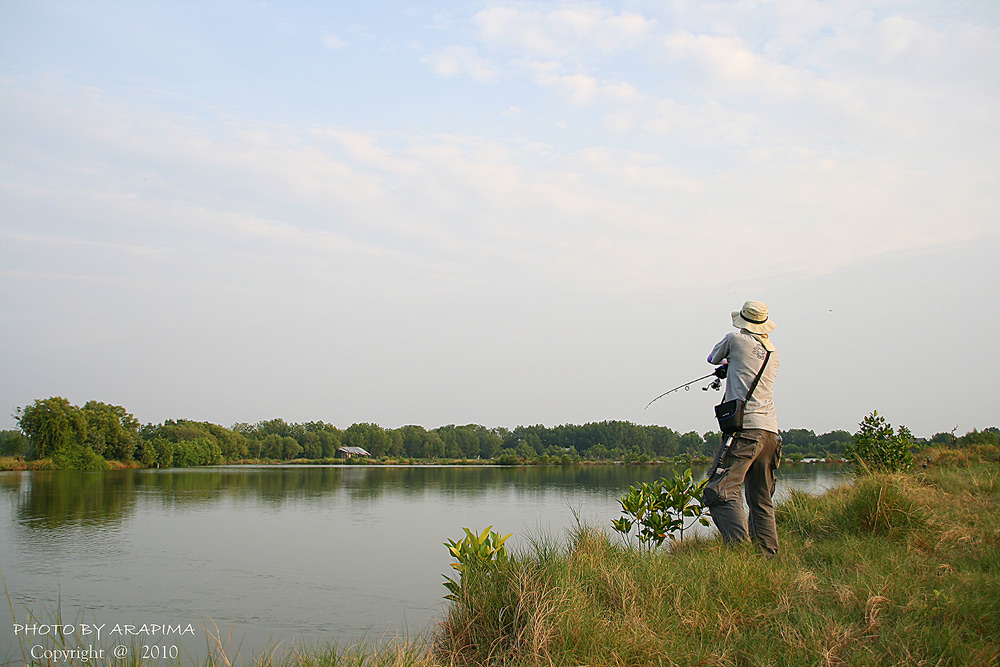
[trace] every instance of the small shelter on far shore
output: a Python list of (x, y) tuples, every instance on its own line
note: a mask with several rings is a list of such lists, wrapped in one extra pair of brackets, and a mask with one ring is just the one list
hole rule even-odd
[(363, 448), (350, 446), (343, 446), (337, 450), (346, 458), (350, 458), (353, 456), (365, 456), (370, 458), (371, 454)]

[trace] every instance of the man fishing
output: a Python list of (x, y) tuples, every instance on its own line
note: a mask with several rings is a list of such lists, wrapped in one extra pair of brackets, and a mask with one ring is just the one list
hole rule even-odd
[[(753, 539), (767, 555), (777, 554), (778, 542), (772, 498), (775, 485), (774, 470), (779, 466), (781, 446), (773, 397), (773, 387), (779, 363), (777, 353), (768, 336), (777, 326), (769, 319), (767, 305), (753, 300), (744, 302), (741, 310), (732, 312), (732, 323), (739, 331), (730, 332), (717, 344), (708, 358), (712, 365), (727, 364), (724, 402), (744, 399), (742, 424), (724, 440), (716, 454), (704, 492), (703, 499), (724, 541), (732, 543)], [(743, 506), (743, 488), (749, 508), (749, 521)]]

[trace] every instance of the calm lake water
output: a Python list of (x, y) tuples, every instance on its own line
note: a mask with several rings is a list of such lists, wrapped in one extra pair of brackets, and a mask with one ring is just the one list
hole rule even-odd
[[(18, 642), (13, 630), (33, 615), (37, 623), (73, 625), (80, 645), (90, 645), (97, 634), (80, 635), (103, 625), (101, 645), (109, 649), (121, 643), (140, 651), (140, 645), (177, 646), (182, 658), (203, 658), (217, 628), (232, 660), (237, 652), (246, 662), (269, 647), (374, 642), (393, 635), (426, 636), (443, 610), (443, 573), (452, 573), (443, 540), (462, 536), (462, 526), (515, 534), (508, 543), (516, 550), (533, 534), (562, 539), (578, 513), (584, 523), (608, 527), (621, 514), (617, 500), (630, 484), (672, 475), (677, 468), (666, 466), (466, 467), (271, 466), (139, 471), (0, 473), (0, 566), (16, 618), (4, 602), (0, 618), (0, 664), (21, 659), (21, 651), (46, 642), (37, 637)], [(832, 465), (785, 465), (779, 472), (779, 498), (792, 487), (817, 492), (843, 482), (843, 469)], [(168, 635), (156, 625), (193, 628), (181, 635)]]

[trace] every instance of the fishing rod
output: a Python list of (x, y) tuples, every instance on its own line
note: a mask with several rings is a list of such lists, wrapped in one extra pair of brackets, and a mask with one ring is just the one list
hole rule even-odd
[(644, 410), (657, 400), (667, 395), (683, 388), (685, 391), (689, 391), (692, 384), (714, 376), (716, 378), (710, 384), (702, 388), (704, 392), (710, 389), (720, 390), (721, 386), (721, 379), (726, 378), (727, 366), (724, 364), (715, 368), (713, 372), (707, 375), (688, 382), (678, 386), (654, 398), (645, 406)]
[(715, 458), (711, 467), (705, 479), (711, 480), (714, 476), (722, 462), (725, 458), (732, 444), (734, 437), (733, 433), (726, 436), (726, 440), (719, 454)]

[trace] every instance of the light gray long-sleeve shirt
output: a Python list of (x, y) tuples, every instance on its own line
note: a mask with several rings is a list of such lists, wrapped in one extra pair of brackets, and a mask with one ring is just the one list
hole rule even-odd
[[(724, 401), (740, 398), (745, 399), (751, 385), (765, 359), (766, 351), (758, 338), (747, 330), (742, 329), (730, 333), (716, 345), (708, 359), (709, 363), (717, 365), (726, 360), (728, 364)], [(748, 429), (754, 428), (778, 433), (777, 415), (773, 399), (773, 387), (779, 365), (778, 353), (775, 349), (771, 354), (764, 371), (750, 401), (745, 405), (743, 428)]]

